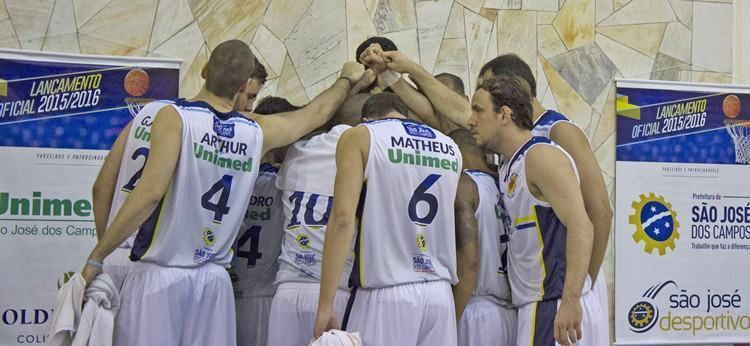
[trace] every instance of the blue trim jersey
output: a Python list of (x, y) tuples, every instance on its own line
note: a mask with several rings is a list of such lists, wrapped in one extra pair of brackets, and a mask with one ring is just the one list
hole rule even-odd
[(279, 268), (278, 258), (281, 251), (281, 242), (284, 234), (283, 229), (282, 192), (275, 186), (277, 178), (278, 169), (269, 163), (260, 164), (259, 172), (235, 245), (235, 258), (231, 272), (236, 280), (235, 285), (235, 298), (266, 296), (273, 296), (275, 292), (274, 282)]
[[(533, 137), (527, 142), (499, 169), (499, 186), (503, 203), (510, 217), (506, 225), (510, 232), (510, 239), (508, 247), (508, 259), (510, 284), (513, 294), (512, 298), (514, 305), (521, 306), (534, 302), (558, 299), (562, 297), (566, 266), (566, 245), (567, 229), (557, 216), (549, 203), (538, 199), (532, 195), (527, 184), (525, 165), (526, 155), (531, 148), (537, 145), (553, 146), (567, 155), (574, 167), (572, 159), (563, 149), (544, 137)], [(592, 284), (587, 274), (584, 290), (588, 290)]]
[[(110, 210), (107, 226), (111, 225), (117, 214), (127, 198), (137, 184), (140, 178), (150, 151), (151, 127), (159, 111), (162, 107), (174, 104), (174, 101), (164, 100), (158, 100), (146, 104), (133, 118), (124, 149)], [(137, 234), (137, 230), (125, 241), (120, 246), (120, 248), (127, 249), (131, 249)]]
[(404, 119), (383, 119), (358, 125), (368, 129), (370, 136), (370, 145), (364, 176), (364, 184), (357, 212), (359, 221), (355, 249), (355, 261), (351, 282), (362, 288), (378, 288), (410, 283), (443, 280), (456, 284), (456, 252), (454, 220), (454, 202), (462, 165), (462, 158), (457, 146), (449, 137), (426, 125)]
[(204, 102), (194, 102), (179, 100), (173, 105), (182, 120), (181, 148), (176, 168), (166, 193), (152, 214), (141, 226), (131, 252), (131, 259), (154, 263), (165, 266), (184, 267), (195, 267), (208, 262), (226, 266), (230, 264), (232, 257), (232, 245), (240, 228), (258, 172), (263, 140), (262, 132), (258, 124), (243, 117), (239, 112), (220, 113)]
[(464, 173), (472, 179), (476, 185), (479, 197), (479, 202), (474, 215), (478, 225), (479, 267), (477, 273), (477, 282), (472, 296), (484, 296), (489, 297), (497, 303), (506, 306), (510, 306), (511, 294), (507, 274), (507, 245), (509, 238), (503, 220), (507, 213), (502, 206), (500, 199), (500, 194), (497, 184), (497, 180), (494, 176), (478, 170), (464, 170)]
[(531, 132), (533, 137), (543, 137), (550, 138), (550, 134), (554, 126), (560, 123), (566, 122), (574, 125), (580, 129), (580, 127), (574, 122), (560, 113), (556, 111), (552, 110), (547, 110), (534, 122), (534, 126)]

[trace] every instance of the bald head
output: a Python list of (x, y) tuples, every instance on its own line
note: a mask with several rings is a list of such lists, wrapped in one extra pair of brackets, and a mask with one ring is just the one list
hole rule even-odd
[(331, 127), (339, 124), (343, 124), (351, 126), (355, 126), (361, 122), (362, 114), (362, 109), (367, 100), (373, 95), (371, 94), (357, 94), (349, 97), (346, 100), (337, 110), (330, 122)]
[(483, 157), (483, 151), (477, 144), (473, 136), (470, 131), (462, 128), (451, 131), (448, 135), (458, 146), (461, 153), (464, 157), (470, 156), (474, 156), (477, 158)]
[(240, 40), (230, 40), (221, 43), (212, 51), (208, 62), (205, 69), (206, 89), (216, 95), (223, 98), (229, 99), (233, 99), (235, 94), (245, 85), (255, 70), (255, 64), (256, 58), (246, 43)]

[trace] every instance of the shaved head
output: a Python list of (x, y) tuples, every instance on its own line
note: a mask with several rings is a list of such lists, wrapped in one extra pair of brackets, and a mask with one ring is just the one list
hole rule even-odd
[(206, 89), (217, 96), (232, 100), (237, 92), (247, 83), (254, 71), (256, 58), (246, 43), (240, 40), (230, 40), (221, 43), (212, 51), (208, 62), (205, 69)]
[(337, 110), (330, 122), (331, 127), (339, 124), (343, 124), (351, 126), (355, 126), (361, 122), (362, 114), (362, 109), (367, 100), (374, 95), (370, 94), (357, 94), (349, 97), (344, 102)]

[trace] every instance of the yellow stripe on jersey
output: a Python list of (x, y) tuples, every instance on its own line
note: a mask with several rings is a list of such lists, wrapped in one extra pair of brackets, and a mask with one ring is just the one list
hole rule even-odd
[[(145, 257), (153, 245), (158, 234), (164, 211), (167, 209), (162, 207), (157, 218), (156, 226), (154, 228), (154, 232), (151, 240), (148, 247), (141, 257), (141, 258)], [(170, 182), (170, 184), (167, 190), (162, 198), (162, 202), (168, 196), (171, 191), (173, 186), (173, 182)]]
[(536, 221), (536, 218), (535, 213), (531, 213), (533, 214), (517, 219), (514, 223), (514, 225), (517, 225), (526, 223), (534, 221)]
[(534, 304), (532, 316), (531, 322), (532, 321), (530, 333), (531, 337), (530, 338), (530, 346), (534, 346), (535, 332), (536, 317), (537, 309), (538, 302), (534, 302)]

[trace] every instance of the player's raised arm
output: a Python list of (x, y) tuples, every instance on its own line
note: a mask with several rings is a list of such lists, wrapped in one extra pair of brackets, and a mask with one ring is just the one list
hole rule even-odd
[(100, 240), (105, 232), (116, 188), (117, 179), (128, 135), (131, 127), (132, 120), (122, 129), (106, 158), (97, 176), (92, 188), (92, 196), (94, 219), (95, 225), (97, 232), (97, 239)]
[(611, 222), (613, 214), (607, 192), (599, 165), (588, 141), (581, 129), (572, 123), (562, 122), (553, 127), (550, 134), (550, 138), (566, 150), (573, 158), (580, 176), (580, 185), (586, 210), (591, 219), (594, 229), (594, 240), (591, 259), (588, 270), (593, 283), (597, 278), (605, 255), (610, 233)]
[[(152, 126), (151, 150), (140, 180), (125, 202), (108, 229), (90, 254), (89, 259), (100, 263), (149, 217), (163, 197), (170, 183), (179, 158), (181, 146), (182, 122), (176, 110), (172, 107), (163, 107), (159, 112)], [(87, 264), (82, 272), (83, 277), (89, 284), (102, 269)]]
[(421, 66), (398, 51), (387, 51), (382, 53), (388, 68), (397, 72), (408, 73), (420, 86), (436, 112), (439, 112), (455, 123), (465, 128), (469, 128), (468, 121), (472, 113), (470, 104), (466, 98), (456, 93), (433, 76)]
[(583, 337), (581, 332), (582, 310), (580, 301), (581, 293), (589, 266), (593, 241), (593, 227), (586, 213), (579, 185), (571, 162), (564, 152), (552, 146), (534, 146), (528, 152), (526, 162), (526, 171), (529, 187), (534, 195), (549, 202), (554, 212), (567, 229), (566, 246), (566, 266), (565, 279), (561, 301), (554, 323), (554, 331), (555, 339), (562, 345), (570, 345)]
[(324, 242), (321, 279), (320, 293), (313, 337), (317, 338), (324, 332), (333, 328), (338, 328), (333, 309), (334, 299), (340, 276), (349, 252), (351, 241), (354, 235), (356, 220), (356, 212), (364, 180), (364, 172), (367, 161), (370, 137), (369, 132), (365, 127), (358, 126), (348, 130), (342, 134), (337, 146), (336, 157), (337, 172), (334, 187), (335, 200), (328, 223)]
[(453, 288), (453, 292), (456, 310), (456, 319), (460, 320), (464, 309), (468, 303), (476, 286), (479, 263), (478, 228), (478, 224), (475, 215), (479, 201), (479, 194), (475, 183), (465, 172), (460, 177), (456, 196), (455, 207), (456, 242), (457, 258), (457, 273), (459, 281)]
[(335, 111), (344, 100), (353, 86), (360, 80), (364, 73), (364, 68), (361, 64), (354, 62), (346, 62), (342, 68), (340, 78), (328, 89), (316, 97), (304, 107), (296, 111), (263, 117), (257, 117), (256, 120), (263, 130), (264, 141), (262, 155), (270, 150), (291, 144), (310, 132), (326, 123), (333, 115)]

